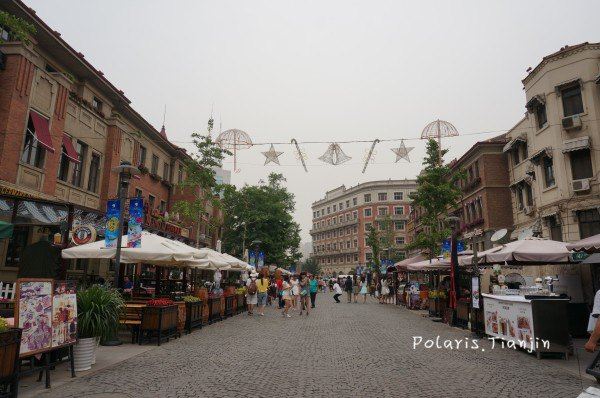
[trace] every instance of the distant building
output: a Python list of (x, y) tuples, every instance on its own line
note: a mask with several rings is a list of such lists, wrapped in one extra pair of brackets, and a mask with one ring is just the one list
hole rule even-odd
[(417, 189), (415, 180), (384, 180), (363, 183), (347, 189), (344, 185), (326, 192), (325, 198), (312, 203), (313, 219), (313, 227), (310, 232), (313, 240), (313, 256), (324, 272), (332, 272), (345, 273), (359, 265), (364, 266), (372, 261), (372, 253), (366, 242), (368, 228), (372, 225), (377, 227), (382, 220), (389, 217), (393, 224), (395, 249), (399, 250), (402, 258), (405, 254), (404, 249), (406, 242), (406, 224), (410, 210), (410, 203), (409, 194)]

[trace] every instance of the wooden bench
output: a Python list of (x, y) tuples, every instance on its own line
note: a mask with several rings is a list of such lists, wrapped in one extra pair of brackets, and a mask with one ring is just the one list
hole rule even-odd
[(120, 324), (125, 326), (131, 330), (132, 338), (132, 344), (139, 340), (139, 336), (140, 328), (142, 321), (142, 314), (145, 304), (131, 303), (126, 303), (122, 314), (120, 318)]

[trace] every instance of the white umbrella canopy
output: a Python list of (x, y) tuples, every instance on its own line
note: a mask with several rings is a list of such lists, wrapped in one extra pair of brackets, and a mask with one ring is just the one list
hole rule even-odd
[[(205, 254), (200, 252), (195, 248), (178, 241), (172, 240), (143, 230), (141, 247), (137, 248), (127, 248), (127, 235), (122, 236), (121, 263), (136, 263), (141, 262), (159, 265), (177, 265), (191, 260), (204, 258)], [(77, 246), (62, 250), (62, 257), (66, 259), (100, 258), (111, 259), (115, 257), (116, 253), (116, 248), (105, 248), (105, 241), (99, 241), (88, 244)]]
[(478, 255), (481, 259), (481, 264), (501, 264), (505, 262), (514, 262), (538, 264), (561, 263), (571, 263), (570, 255), (571, 253), (565, 242), (556, 241), (532, 237), (511, 242), (497, 248), (493, 248)]
[(249, 264), (248, 263), (233, 256), (227, 253), (220, 253), (223, 257), (231, 263), (231, 270), (248, 271), (250, 271), (253, 267)]
[(188, 265), (192, 267), (197, 268), (213, 270), (228, 270), (232, 268), (233, 261), (224, 256), (223, 254), (209, 248), (200, 248), (202, 249), (197, 249), (199, 258), (193, 260), (188, 262)]
[(567, 244), (567, 249), (577, 251), (582, 251), (591, 254), (600, 253), (600, 234), (594, 235), (573, 243)]

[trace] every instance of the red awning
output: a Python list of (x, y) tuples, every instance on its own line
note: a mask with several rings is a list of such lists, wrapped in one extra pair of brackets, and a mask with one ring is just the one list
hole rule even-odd
[(63, 137), (62, 144), (64, 148), (65, 151), (65, 155), (72, 161), (76, 163), (80, 163), (80, 161), (78, 157), (78, 153), (77, 153), (69, 136), (68, 135), (63, 133)]
[(52, 141), (49, 130), (49, 121), (35, 111), (30, 111), (30, 117), (34, 126), (35, 132), (36, 137), (38, 141), (44, 148), (53, 153), (55, 151), (53, 146)]

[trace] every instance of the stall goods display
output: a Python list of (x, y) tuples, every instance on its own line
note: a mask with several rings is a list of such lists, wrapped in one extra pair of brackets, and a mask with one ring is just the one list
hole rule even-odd
[(173, 305), (173, 300), (165, 298), (160, 298), (162, 299), (157, 299), (149, 300), (147, 303), (148, 306), (156, 307), (167, 306)]
[(189, 296), (185, 296), (182, 298), (184, 302), (197, 302), (201, 301), (200, 298), (199, 298), (195, 296), (187, 295)]

